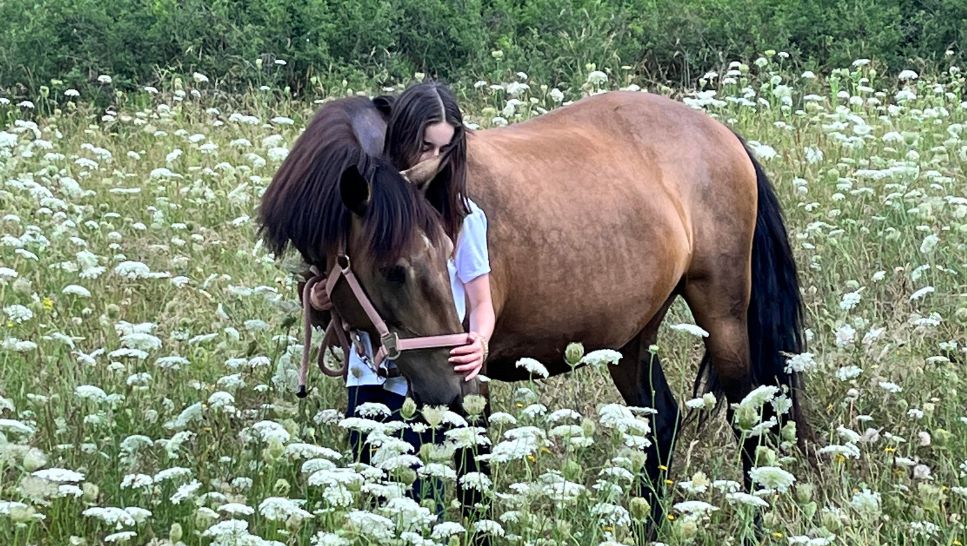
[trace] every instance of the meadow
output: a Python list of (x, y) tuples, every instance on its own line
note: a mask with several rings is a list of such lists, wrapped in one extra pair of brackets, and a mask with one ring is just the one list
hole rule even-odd
[[(383, 434), (385, 427), (370, 419), (344, 419), (345, 395), (341, 382), (311, 373), (311, 396), (301, 401), (293, 395), (302, 347), (293, 255), (277, 259), (261, 247), (254, 222), (259, 196), (323, 97), (295, 101), (266, 86), (238, 96), (224, 95), (205, 75), (199, 74), (135, 93), (117, 93), (111, 109), (94, 108), (78, 91), (53, 86), (31, 103), (0, 98), (0, 543), (7, 545), (192, 544), (233, 545), (467, 545), (473, 532), (489, 534), (497, 545), (628, 545), (645, 543), (648, 506), (631, 485), (642, 458), (633, 448), (648, 425), (647, 411), (623, 407), (602, 362), (561, 377), (516, 384), (492, 383), (495, 413), (488, 434), (494, 452), (492, 476), (469, 476), (486, 493), (489, 519), (464, 520), (452, 503), (441, 518), (404, 496), (403, 487), (414, 479), (413, 458), (387, 440), (371, 468), (351, 461), (345, 432), (350, 426)], [(813, 466), (786, 441), (760, 450), (755, 493), (743, 492), (738, 450), (723, 411), (683, 427), (666, 483), (667, 514), (655, 539), (663, 544), (878, 545), (960, 545), (967, 542), (967, 183), (967, 102), (964, 73), (950, 61), (926, 71), (885, 74), (866, 59), (824, 74), (792, 70), (784, 53), (772, 52), (703, 76), (699, 89), (641, 88), (630, 74), (586, 68), (585, 86), (562, 90), (511, 71), (500, 81), (480, 81), (463, 100), (467, 124), (481, 129), (519, 122), (590, 94), (618, 88), (671, 95), (722, 120), (747, 138), (777, 188), (801, 273), (809, 352), (791, 358), (805, 372), (807, 411), (821, 443)], [(693, 396), (690, 388), (702, 350), (687, 310), (680, 302), (667, 319), (657, 345), (673, 387), (692, 416), (711, 413), (715, 400)], [(445, 448), (420, 452), (420, 473), (455, 480)], [(785, 402), (769, 391), (746, 401), (752, 409)], [(429, 422), (460, 421), (459, 416), (430, 408)], [(391, 90), (341, 88), (331, 96)], [(450, 434), (449, 443), (465, 441), (468, 435)]]

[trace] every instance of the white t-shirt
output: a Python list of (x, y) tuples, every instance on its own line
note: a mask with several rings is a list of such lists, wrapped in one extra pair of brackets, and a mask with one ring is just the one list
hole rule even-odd
[[(465, 285), (482, 275), (491, 272), (487, 242), (487, 219), (485, 213), (472, 201), (468, 199), (470, 206), (470, 213), (465, 217), (455, 245), (454, 253), (448, 261), (448, 269), (452, 293), (458, 317), (462, 323), (466, 316), (467, 299)], [(408, 384), (404, 377), (383, 378), (377, 375), (358, 353), (358, 348), (354, 346), (350, 353), (347, 386), (382, 385), (384, 389), (405, 396), (408, 391)], [(367, 359), (373, 359), (373, 352), (371, 340), (366, 332), (356, 332)], [(383, 361), (383, 367), (395, 365), (389, 361)]]

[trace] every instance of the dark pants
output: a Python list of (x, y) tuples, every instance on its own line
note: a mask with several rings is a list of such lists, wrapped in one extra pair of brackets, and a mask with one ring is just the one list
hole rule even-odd
[[(388, 407), (392, 414), (379, 420), (385, 421), (402, 421), (400, 413), (405, 397), (386, 390), (382, 386), (372, 385), (347, 387), (348, 393), (348, 399), (347, 416), (356, 416), (357, 407), (365, 403), (381, 403)], [(410, 495), (416, 502), (421, 502), (426, 499), (433, 499), (435, 503), (435, 514), (442, 515), (444, 507), (443, 502), (443, 484), (438, 478), (419, 478), (414, 482)], [(366, 464), (370, 464), (370, 448), (365, 443), (365, 436), (358, 431), (349, 430), (349, 439), (355, 460)], [(413, 455), (419, 455), (422, 444), (433, 442), (433, 430), (419, 434), (407, 427), (402, 432), (401, 439), (413, 446)], [(437, 435), (441, 440), (444, 433), (438, 429)]]

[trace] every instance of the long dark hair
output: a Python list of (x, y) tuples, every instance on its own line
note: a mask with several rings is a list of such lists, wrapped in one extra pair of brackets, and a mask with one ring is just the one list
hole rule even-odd
[(449, 146), (443, 153), (442, 167), (438, 174), (428, 183), (425, 195), (431, 204), (442, 216), (444, 230), (451, 239), (455, 239), (464, 218), (470, 212), (467, 197), (466, 178), (467, 130), (463, 124), (462, 114), (452, 91), (440, 82), (432, 81), (413, 85), (402, 92), (397, 98), (379, 97), (378, 109), (385, 112), (387, 108), (390, 114), (384, 142), (384, 155), (398, 170), (406, 170), (417, 162), (421, 152), (425, 128), (429, 125), (444, 121), (454, 127), (454, 135)]

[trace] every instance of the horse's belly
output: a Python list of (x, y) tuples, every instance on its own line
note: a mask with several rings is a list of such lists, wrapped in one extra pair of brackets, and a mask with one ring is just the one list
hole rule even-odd
[(676, 289), (681, 273), (672, 268), (649, 271), (639, 266), (639, 275), (612, 275), (604, 273), (621, 271), (619, 267), (605, 268), (596, 276), (570, 276), (563, 284), (538, 286), (528, 283), (518, 286), (499, 315), (491, 346), (493, 357), (503, 363), (489, 371), (494, 378), (501, 379), (499, 368), (512, 375), (516, 372), (505, 368), (521, 358), (530, 356), (546, 364), (553, 373), (560, 372), (555, 368), (561, 363), (564, 350), (570, 342), (581, 342), (588, 351), (605, 348), (619, 349), (637, 336), (660, 310)]

